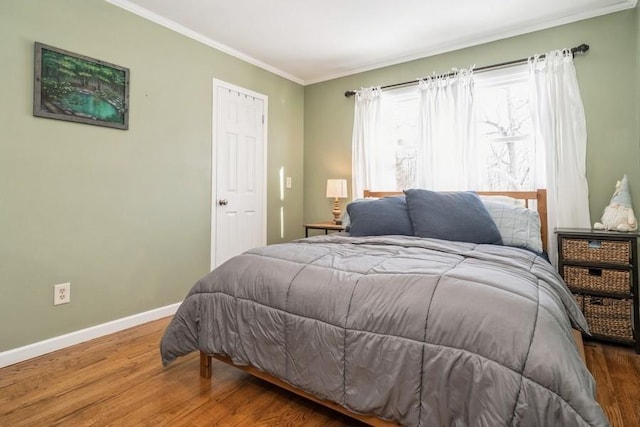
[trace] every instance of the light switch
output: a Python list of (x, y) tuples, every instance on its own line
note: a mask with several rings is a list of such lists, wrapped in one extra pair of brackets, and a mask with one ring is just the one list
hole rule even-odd
[(292, 187), (292, 178), (290, 177), (286, 177), (286, 187), (287, 189), (291, 189)]

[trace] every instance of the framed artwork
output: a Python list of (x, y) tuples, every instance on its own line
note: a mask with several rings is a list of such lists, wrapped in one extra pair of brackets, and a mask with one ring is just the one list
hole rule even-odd
[(35, 116), (128, 130), (129, 93), (129, 69), (41, 43), (35, 41), (34, 103), (33, 112)]

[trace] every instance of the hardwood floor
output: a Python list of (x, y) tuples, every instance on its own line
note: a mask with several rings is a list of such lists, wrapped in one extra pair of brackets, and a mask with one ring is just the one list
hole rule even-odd
[(596, 380), (597, 386), (597, 400), (609, 418), (612, 427), (620, 426), (629, 427), (635, 427), (640, 426), (640, 355), (636, 354), (631, 348), (586, 341), (585, 346), (585, 353), (587, 365)]
[[(358, 422), (289, 393), (215, 360), (213, 364), (213, 380), (199, 378), (199, 357), (197, 353), (179, 359), (166, 369), (161, 366), (158, 348), (161, 335), (170, 319), (166, 318), (24, 362), (0, 369), (0, 426), (46, 426), (53, 425), (76, 426), (94, 425), (133, 426), (159, 425), (222, 426), (360, 426)], [(585, 346), (587, 363), (598, 383), (598, 399), (611, 420), (612, 426), (639, 426), (640, 415), (640, 358), (631, 349), (587, 342)]]
[(161, 364), (159, 350), (160, 338), (170, 319), (166, 318), (24, 362), (0, 369), (0, 426), (84, 426), (88, 425), (139, 426), (169, 425), (174, 426), (348, 426), (359, 425), (348, 418), (280, 389), (239, 370), (214, 360), (212, 380), (201, 379), (199, 375), (199, 356), (197, 352), (178, 360), (165, 369)]

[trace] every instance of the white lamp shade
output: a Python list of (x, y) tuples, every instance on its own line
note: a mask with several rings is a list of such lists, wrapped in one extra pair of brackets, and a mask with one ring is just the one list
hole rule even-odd
[(347, 179), (328, 179), (327, 181), (326, 198), (347, 198)]

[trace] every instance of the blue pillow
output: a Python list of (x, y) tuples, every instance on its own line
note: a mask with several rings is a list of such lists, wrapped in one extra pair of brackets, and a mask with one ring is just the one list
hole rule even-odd
[(350, 219), (349, 232), (351, 236), (405, 235), (413, 235), (412, 225), (407, 208), (405, 197), (389, 197), (380, 199), (347, 204), (347, 210)]
[(484, 244), (502, 244), (501, 236), (493, 220), (478, 195), (473, 192), (437, 192), (419, 189), (411, 189), (405, 191), (407, 206), (415, 235), (419, 237)]

